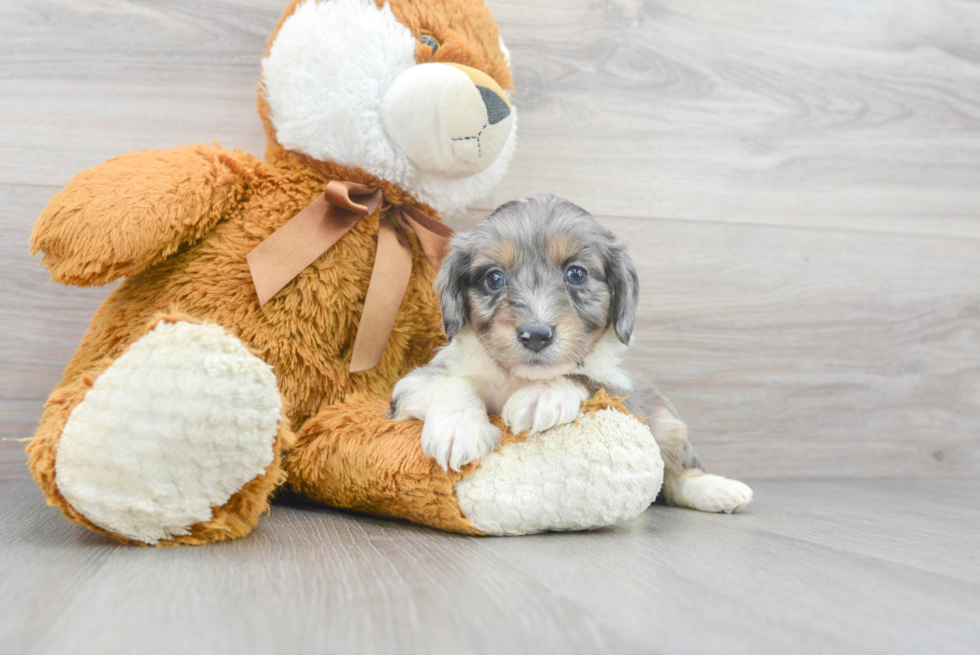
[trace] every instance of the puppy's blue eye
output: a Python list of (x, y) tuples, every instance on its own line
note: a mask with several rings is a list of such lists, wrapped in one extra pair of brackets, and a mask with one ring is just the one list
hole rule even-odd
[(506, 278), (502, 272), (498, 271), (492, 271), (486, 275), (486, 284), (489, 289), (495, 291), (504, 287), (507, 282)]
[(565, 282), (574, 286), (580, 286), (584, 285), (587, 279), (587, 272), (582, 267), (576, 266), (572, 266), (565, 272)]

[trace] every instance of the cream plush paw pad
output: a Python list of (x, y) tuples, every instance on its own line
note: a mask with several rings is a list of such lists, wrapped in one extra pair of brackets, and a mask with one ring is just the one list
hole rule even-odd
[(57, 451), (55, 466), (58, 489), (72, 507), (99, 527), (146, 544), (188, 533), (189, 527), (212, 518), (212, 508), (223, 505), (247, 483), (261, 474), (272, 461), (282, 404), (272, 368), (248, 352), (241, 343), (218, 326), (162, 322), (135, 343), (95, 380), (93, 387), (68, 418)]
[(658, 447), (649, 429), (634, 417), (612, 409), (603, 409), (590, 415), (582, 414), (576, 423), (566, 424), (503, 447), (483, 458), (478, 468), (457, 483), (455, 488), (459, 505), (467, 519), (480, 531), (490, 535), (514, 535), (599, 528), (633, 518), (646, 509), (656, 498), (663, 480), (663, 464)]

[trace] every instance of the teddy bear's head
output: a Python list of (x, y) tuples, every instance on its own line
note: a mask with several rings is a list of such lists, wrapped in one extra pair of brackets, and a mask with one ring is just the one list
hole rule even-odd
[(270, 136), (270, 149), (282, 148), (324, 161), (357, 168), (398, 185), (444, 215), (452, 215), (487, 192), (501, 179), (512, 154), (516, 136), (516, 112), (507, 93), (512, 89), (509, 56), (490, 12), (480, 0), (296, 0), (288, 7), (271, 39), (262, 67), (260, 109)]

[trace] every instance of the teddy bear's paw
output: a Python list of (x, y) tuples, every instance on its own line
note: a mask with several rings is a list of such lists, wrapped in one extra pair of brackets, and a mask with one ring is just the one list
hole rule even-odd
[(671, 504), (695, 509), (700, 511), (718, 513), (733, 513), (739, 511), (752, 501), (753, 495), (751, 488), (739, 481), (712, 474), (705, 473), (690, 468), (665, 484), (665, 495)]
[(276, 379), (270, 367), (219, 326), (162, 322), (132, 345), (100, 375), (67, 420), (58, 447), (55, 464), (57, 489), (75, 510), (103, 529), (147, 544), (189, 533), (190, 526), (212, 519), (213, 508), (222, 506), (245, 485), (262, 474), (272, 462), (282, 407)]
[(501, 437), (499, 429), (490, 423), (484, 409), (471, 408), (462, 410), (430, 414), (424, 421), (421, 440), (423, 451), (427, 456), (432, 458), (445, 470), (451, 469), (457, 471), (470, 462), (478, 460), (493, 450), (500, 442)]
[(529, 429), (532, 433), (541, 432), (572, 421), (579, 416), (580, 403), (588, 398), (588, 393), (583, 387), (563, 378), (554, 381), (536, 382), (520, 388), (512, 394), (505, 404), (501, 413), (504, 422), (516, 435)]
[(455, 488), (460, 510), (477, 530), (489, 535), (518, 535), (549, 531), (585, 530), (611, 525), (637, 516), (655, 500), (663, 479), (663, 464), (658, 446), (646, 425), (634, 417), (613, 409), (603, 409), (590, 414), (580, 414), (578, 420), (503, 446), (481, 460), (480, 466), (456, 483)]

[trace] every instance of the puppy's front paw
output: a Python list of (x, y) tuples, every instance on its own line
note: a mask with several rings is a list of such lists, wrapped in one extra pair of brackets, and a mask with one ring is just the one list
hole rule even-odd
[(465, 409), (456, 411), (429, 414), (424, 421), (421, 442), (424, 453), (435, 460), (444, 470), (452, 469), (458, 471), (467, 464), (482, 457), (492, 451), (500, 442), (500, 430), (490, 423), (485, 411), (478, 409)]
[(519, 389), (506, 401), (502, 413), (502, 419), (515, 435), (529, 429), (532, 433), (543, 431), (573, 421), (578, 416), (581, 402), (587, 399), (588, 395), (584, 388), (570, 381), (564, 379), (557, 381), (534, 383)]

